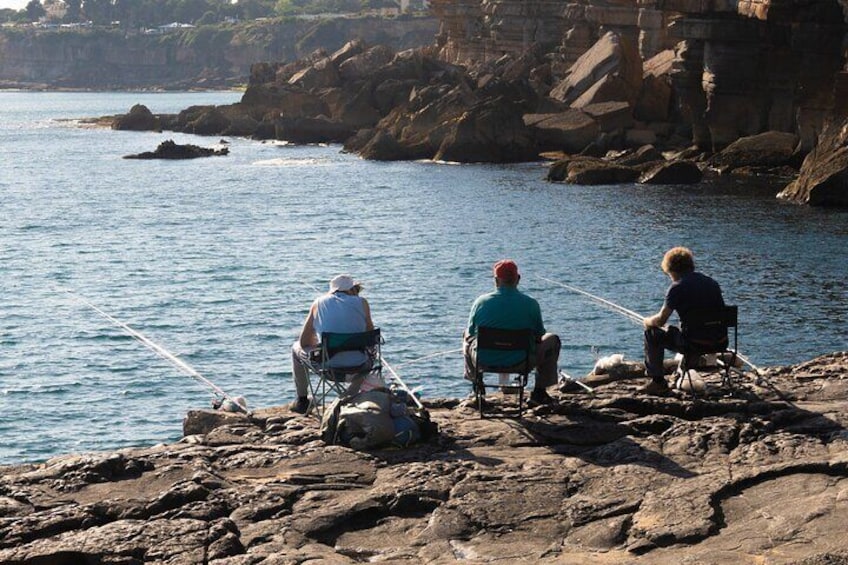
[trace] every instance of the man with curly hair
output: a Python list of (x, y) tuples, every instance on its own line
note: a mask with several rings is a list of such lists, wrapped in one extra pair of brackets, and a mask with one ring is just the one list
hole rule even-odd
[[(692, 310), (725, 306), (721, 289), (718, 283), (710, 277), (696, 271), (692, 250), (684, 247), (674, 247), (666, 252), (661, 263), (661, 268), (670, 278), (672, 282), (667, 290), (663, 306), (658, 313), (644, 319), (644, 342), (646, 374), (652, 381), (639, 390), (645, 394), (663, 395), (668, 393), (669, 387), (665, 379), (663, 364), (664, 349), (680, 352), (685, 344), (681, 330), (675, 326), (664, 327), (673, 312), (677, 312), (682, 327), (687, 324), (687, 314)], [(720, 330), (716, 332), (707, 332), (700, 335), (687, 334), (687, 340), (699, 343), (727, 343), (726, 331)]]

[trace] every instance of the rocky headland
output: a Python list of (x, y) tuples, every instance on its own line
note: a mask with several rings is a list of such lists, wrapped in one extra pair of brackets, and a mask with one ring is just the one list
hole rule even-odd
[(270, 60), (297, 60), (320, 48), (335, 50), (354, 38), (386, 44), (395, 49), (405, 49), (430, 44), (439, 24), (434, 17), (412, 16), (389, 18), (370, 16), (268, 19), (173, 29), (144, 33), (111, 27), (57, 29), (0, 26), (0, 88), (51, 90), (194, 90), (227, 89), (244, 86), (252, 63)]
[(457, 400), (432, 400), (427, 404), (441, 431), (437, 438), (413, 448), (361, 452), (320, 442), (317, 417), (294, 415), (284, 408), (261, 409), (248, 416), (208, 410), (190, 412), (184, 423), (185, 439), (175, 444), (95, 454), (61, 456), (42, 463), (2, 467), (0, 486), (0, 564), (248, 564), (389, 562), (394, 563), (524, 563), (767, 564), (848, 565), (848, 543), (843, 532), (848, 512), (848, 353), (842, 351), (793, 366), (767, 368), (758, 380), (753, 374), (737, 378), (733, 396), (716, 387), (696, 399), (681, 393), (666, 397), (636, 396), (638, 368), (589, 378), (596, 392), (554, 392), (558, 405), (531, 409), (521, 420), (497, 416), (509, 399), (491, 396), (493, 416), (481, 420), (473, 407)]

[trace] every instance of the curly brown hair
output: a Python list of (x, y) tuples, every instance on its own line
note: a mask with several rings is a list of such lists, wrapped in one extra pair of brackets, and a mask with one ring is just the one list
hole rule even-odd
[(691, 250), (685, 247), (678, 246), (671, 249), (666, 252), (663, 258), (661, 265), (662, 270), (668, 274), (673, 273), (681, 275), (694, 271), (695, 267), (694, 260), (694, 256)]

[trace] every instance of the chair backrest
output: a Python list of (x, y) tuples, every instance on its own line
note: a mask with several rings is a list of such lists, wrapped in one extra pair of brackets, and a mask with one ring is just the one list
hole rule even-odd
[(738, 307), (734, 305), (726, 305), (721, 307), (694, 309), (686, 312), (685, 321), (682, 325), (684, 341), (691, 342), (704, 352), (709, 353), (722, 351), (728, 347), (728, 331), (731, 327), (734, 331), (734, 343), (736, 339), (736, 331), (738, 323)]
[(329, 360), (337, 354), (346, 351), (360, 351), (365, 353), (372, 360), (379, 359), (381, 339), (380, 331), (379, 327), (372, 330), (363, 332), (349, 333), (345, 333), (325, 332), (321, 334), (321, 342), (323, 351), (325, 356), (325, 360)]
[(532, 329), (524, 329), (512, 330), (480, 326), (477, 332), (477, 357), (480, 364), (487, 365), (484, 350), (524, 352), (524, 356), (519, 362), (526, 362), (529, 367), (529, 362), (535, 343), (535, 336)]

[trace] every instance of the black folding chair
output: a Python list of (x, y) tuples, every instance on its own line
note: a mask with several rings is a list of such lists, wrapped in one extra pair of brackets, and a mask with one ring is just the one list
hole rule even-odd
[[(487, 388), (510, 392), (518, 388), (518, 417), (523, 416), (524, 402), (524, 391), (529, 378), (529, 374), (533, 367), (532, 355), (535, 338), (532, 329), (510, 330), (479, 326), (476, 339), (476, 354), (474, 358), (474, 393), (481, 419), (484, 417), (484, 399)], [(506, 367), (489, 365), (481, 362), (481, 356), (485, 360), (486, 351), (514, 351), (523, 353), (523, 358), (520, 362)], [(496, 373), (517, 374), (516, 381), (505, 383), (489, 384), (485, 382), (485, 373)]]
[[(325, 406), (328, 394), (334, 394), (340, 397), (358, 392), (363, 381), (371, 374), (376, 374), (382, 379), (381, 345), (382, 341), (379, 327), (369, 331), (354, 333), (340, 333), (326, 332), (322, 333), (319, 353), (316, 358), (305, 362), (308, 371), (316, 375), (316, 382), (309, 380), (312, 395), (311, 406), (317, 406), (320, 400), (321, 411)], [(338, 353), (353, 351), (365, 353), (365, 362), (355, 366), (332, 366), (331, 361)]]
[[(676, 370), (683, 380), (689, 379), (690, 390), (695, 390), (692, 386), (691, 371), (695, 369), (705, 369), (701, 362), (702, 355), (717, 354), (716, 364), (712, 372), (721, 373), (721, 385), (733, 390), (731, 371), (735, 365), (738, 346), (738, 307), (728, 305), (716, 308), (698, 309), (687, 312), (686, 323), (682, 325), (683, 343), (682, 357)], [(732, 335), (733, 348), (729, 347)], [(709, 336), (709, 340), (702, 337)]]

